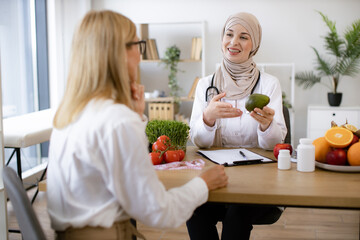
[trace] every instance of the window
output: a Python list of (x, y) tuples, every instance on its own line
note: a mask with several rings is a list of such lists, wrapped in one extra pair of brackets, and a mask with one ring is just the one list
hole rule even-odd
[[(48, 60), (46, 16), (46, 0), (0, 0), (0, 49), (2, 89), (3, 117), (5, 118), (20, 115), (31, 112), (49, 108)], [(22, 167), (23, 171), (30, 169), (42, 162), (42, 157), (47, 157), (48, 143), (38, 146), (34, 146), (22, 149)], [(12, 151), (11, 149), (5, 149), (5, 162), (8, 159)], [(10, 165), (16, 164), (16, 161), (12, 160)]]

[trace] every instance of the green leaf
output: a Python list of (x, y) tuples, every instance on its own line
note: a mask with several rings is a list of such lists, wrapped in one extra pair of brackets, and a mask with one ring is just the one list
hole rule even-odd
[(323, 12), (318, 11), (318, 12), (322, 17), (324, 21), (328, 27), (330, 31), (330, 32), (334, 33), (338, 32), (336, 30), (336, 23), (331, 21), (332, 20), (329, 20), (327, 16), (322, 13)]
[(346, 29), (344, 36), (346, 43), (345, 42), (346, 47), (344, 57), (353, 58), (358, 58), (360, 55), (360, 19), (356, 21), (351, 25), (351, 26)]
[(360, 70), (360, 59), (355, 57), (353, 58), (349, 58), (345, 59), (339, 63), (337, 71), (342, 75), (346, 76), (350, 76), (355, 77), (356, 75)]
[(333, 65), (331, 62), (326, 60), (321, 57), (317, 50), (313, 47), (312, 47), (317, 57), (316, 68), (320, 73), (322, 77), (323, 76), (332, 75), (333, 73), (333, 69), (332, 65)]
[(328, 19), (328, 17), (321, 12), (319, 12), (330, 31), (324, 38), (325, 38), (325, 49), (327, 49), (328, 50), (330, 54), (334, 54), (335, 56), (340, 57), (341, 55), (341, 50), (344, 44), (344, 41), (339, 38), (336, 28), (336, 23)]
[(305, 90), (306, 89), (310, 88), (317, 83), (320, 83), (321, 79), (321, 77), (315, 75), (314, 72), (310, 71), (306, 72), (302, 72), (298, 73), (295, 75), (295, 79), (299, 86), (303, 86)]

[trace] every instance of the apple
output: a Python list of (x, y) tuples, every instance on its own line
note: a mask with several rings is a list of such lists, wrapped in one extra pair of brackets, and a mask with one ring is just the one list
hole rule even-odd
[(326, 158), (326, 162), (327, 164), (336, 165), (346, 165), (347, 161), (347, 154), (345, 150), (343, 149), (334, 149), (327, 153)]
[(355, 143), (359, 142), (359, 137), (357, 137), (354, 133), (353, 139), (349, 146), (349, 147)]
[(292, 149), (293, 151), (291, 144), (283, 143), (279, 143), (277, 144), (276, 144), (273, 150), (274, 155), (276, 159), (278, 159), (278, 155), (280, 150), (283, 149), (288, 149), (290, 152), (290, 156), (292, 153)]

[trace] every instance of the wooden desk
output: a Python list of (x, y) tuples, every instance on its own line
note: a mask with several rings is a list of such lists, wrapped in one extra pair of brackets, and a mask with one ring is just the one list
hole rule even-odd
[[(209, 201), (214, 202), (221, 202), (247, 204), (264, 204), (285, 206), (354, 209), (360, 209), (360, 173), (342, 173), (323, 170), (318, 168), (312, 173), (297, 172), (296, 166), (293, 162), (291, 170), (277, 170), (277, 163), (267, 163), (265, 164), (247, 165), (231, 167), (227, 167), (226, 172), (229, 177), (229, 183), (227, 187), (210, 192), (209, 197)], [(181, 185), (200, 173), (196, 170), (178, 170), (176, 171), (158, 171), (158, 175), (167, 189)], [(185, 159), (204, 158), (196, 153), (197, 147), (188, 147)], [(270, 158), (274, 158), (271, 151), (262, 151), (259, 154), (263, 154)], [(205, 159), (206, 163), (206, 167), (215, 164)]]
[[(341, 173), (328, 171), (316, 168), (315, 172), (307, 173), (296, 171), (296, 164), (293, 164), (291, 170), (282, 171), (277, 169), (277, 163), (262, 164), (227, 167), (226, 172), (229, 177), (229, 183), (227, 187), (210, 192), (209, 197), (209, 201), (214, 202), (220, 202), (246, 204), (261, 204), (283, 206), (306, 207), (332, 208), (353, 209), (360, 209), (360, 173)], [(180, 186), (199, 174), (200, 170), (174, 170), (170, 171), (157, 171), (158, 175), (167, 189), (174, 187)], [(187, 147), (186, 160), (201, 158), (206, 161), (206, 167), (213, 165), (213, 163), (205, 159), (196, 153), (197, 147)], [(274, 158), (271, 152), (261, 150), (260, 154), (263, 154), (270, 158)], [(39, 183), (39, 190), (46, 191), (46, 182)]]

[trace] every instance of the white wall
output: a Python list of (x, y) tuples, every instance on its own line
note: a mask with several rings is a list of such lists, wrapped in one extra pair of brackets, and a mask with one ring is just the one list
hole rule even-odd
[[(335, 20), (339, 33), (343, 33), (346, 27), (356, 19), (360, 17), (360, 0), (254, 0), (250, 1), (240, 0), (226, 0), (222, 1), (212, 0), (184, 0), (180, 1), (160, 0), (149, 1), (145, 0), (92, 0), (91, 5), (92, 9), (111, 9), (119, 12), (129, 17), (135, 22), (161, 22), (194, 21), (205, 20), (207, 24), (206, 31), (206, 74), (211, 74), (214, 70), (214, 66), (221, 59), (220, 44), (220, 32), (227, 17), (231, 14), (242, 11), (250, 12), (257, 16), (263, 28), (263, 38), (259, 52), (255, 57), (255, 62), (294, 62), (297, 71), (308, 70), (312, 69), (315, 57), (310, 45), (324, 52), (322, 45), (323, 41), (321, 37), (327, 30), (320, 16), (315, 10), (323, 11), (331, 20)], [(295, 116), (295, 145), (299, 144), (298, 139), (306, 136), (307, 107), (309, 104), (328, 105), (326, 96), (328, 89), (320, 85), (306, 91), (296, 85)], [(341, 82), (338, 90), (343, 93), (343, 100), (341, 106), (360, 106), (358, 94), (360, 87), (360, 74), (355, 78), (344, 78)], [(65, 10), (71, 19), (67, 18), (67, 25), (71, 22), (73, 16), (73, 25), (80, 18), (83, 13), (72, 15), (77, 10), (70, 7)], [(73, 28), (69, 28), (64, 34), (72, 35)], [(360, 123), (352, 123), (359, 127)]]
[(67, 74), (69, 65), (70, 51), (73, 34), (76, 27), (83, 17), (91, 8), (91, 0), (79, 0), (75, 1), (69, 0), (48, 0), (47, 3), (48, 38), (49, 52), (49, 67), (50, 89), (50, 104), (52, 108), (56, 108), (63, 95), (66, 85)]

